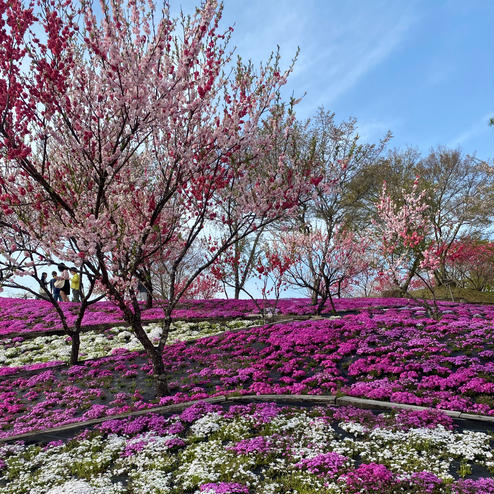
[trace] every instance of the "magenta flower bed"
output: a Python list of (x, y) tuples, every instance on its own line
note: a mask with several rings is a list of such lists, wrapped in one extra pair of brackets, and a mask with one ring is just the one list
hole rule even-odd
[(224, 394), (330, 394), (339, 393), (382, 400), (493, 415), (494, 380), (492, 307), (453, 305), (439, 323), (423, 317), (419, 308), (366, 310), (334, 320), (308, 320), (227, 333), (187, 343), (183, 342), (166, 347), (164, 357), (170, 373), (172, 395), (158, 400), (154, 396), (151, 366), (143, 353), (126, 352), (71, 368), (62, 368), (25, 373), (9, 369), (0, 383), (0, 399), (6, 405), (0, 420), (1, 435), (5, 436), (128, 411)]
[[(0, 298), (0, 337), (16, 333), (42, 332), (62, 329), (60, 319), (50, 302), (42, 300), (29, 300), (5, 298)], [(252, 300), (218, 300), (205, 300), (187, 301), (183, 303), (181, 308), (174, 311), (173, 316), (180, 319), (241, 317), (250, 314), (259, 314), (259, 309)], [(88, 307), (83, 320), (83, 326), (90, 326), (103, 324), (120, 323), (123, 321), (121, 310), (111, 302), (100, 302)], [(339, 299), (334, 302), (339, 311), (355, 310), (363, 307), (382, 306), (395, 306), (406, 305), (408, 301), (401, 299), (358, 298), (354, 299)], [(280, 300), (277, 308), (279, 313), (296, 315), (313, 314), (315, 310), (314, 306), (310, 305), (309, 299), (301, 299), (294, 298)], [(61, 303), (69, 325), (74, 324), (77, 317), (78, 303)], [(163, 317), (163, 310), (159, 308), (154, 308), (143, 311), (143, 320), (155, 320)]]

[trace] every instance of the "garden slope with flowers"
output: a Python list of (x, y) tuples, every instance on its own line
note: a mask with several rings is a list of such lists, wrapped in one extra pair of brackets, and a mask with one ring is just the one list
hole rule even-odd
[(188, 341), (184, 338), (168, 345), (164, 352), (164, 360), (169, 370), (171, 395), (160, 399), (156, 398), (151, 366), (144, 353), (117, 346), (110, 355), (86, 361), (77, 366), (53, 365), (52, 361), (37, 364), (37, 369), (27, 366), (1, 367), (0, 398), (4, 406), (0, 420), (0, 436), (7, 437), (21, 433), (175, 403), (222, 395), (278, 394), (347, 395), (452, 410), (494, 415), (493, 342), (493, 307), (461, 304), (443, 304), (443, 318), (439, 321), (428, 319), (420, 306), (384, 307), (380, 308), (367, 308), (348, 313), (336, 319), (325, 318), (278, 323), (234, 330), (225, 326), (221, 333)]
[[(24, 371), (57, 366), (62, 365), (69, 360), (71, 349), (71, 338), (58, 335), (51, 335), (30, 337), (29, 333), (25, 333), (24, 337), (0, 338), (0, 362), (3, 374), (16, 372), (16, 367), (22, 367)], [(79, 361), (101, 358), (123, 350), (136, 351), (142, 348), (140, 343), (129, 328), (117, 325), (107, 329), (98, 331), (87, 331), (81, 334), (81, 346), (83, 350), (79, 356)], [(171, 330), (167, 343), (171, 344), (177, 341), (188, 341), (228, 331), (252, 326), (260, 324), (260, 320), (250, 320), (237, 319), (218, 322), (200, 321), (177, 321), (172, 323)], [(162, 328), (159, 323), (150, 323), (143, 328), (155, 346), (158, 342)]]
[(397, 493), (436, 494), (490, 494), (494, 493), (492, 437), (484, 432), (462, 430), (448, 416), (436, 411), (402, 411), (378, 414), (350, 407), (322, 407), (302, 408), (281, 406), (274, 403), (222, 406), (199, 402), (178, 414), (167, 417), (154, 414), (118, 420), (109, 420), (91, 429), (84, 430), (74, 437), (45, 444), (26, 445), (19, 442), (0, 446), (0, 494), (48, 493), (53, 494), (131, 494), (151, 493), (174, 494), (184, 493), (205, 494), (373, 494)]
[[(315, 314), (315, 307), (309, 304), (309, 299), (299, 298), (281, 299), (278, 303), (272, 301), (232, 300), (192, 300), (181, 303), (179, 308), (173, 311), (173, 319), (219, 319), (244, 317), (249, 315), (258, 316), (260, 311), (260, 307), (270, 307), (272, 312), (280, 314), (300, 315)], [(0, 298), (0, 335), (9, 336), (21, 334), (27, 337), (31, 334), (62, 331), (62, 326), (58, 315), (50, 302), (43, 300), (29, 300), (6, 298)], [(87, 308), (82, 323), (83, 327), (109, 326), (123, 322), (123, 317), (120, 309), (114, 303), (105, 301), (93, 304)], [(401, 299), (357, 298), (353, 299), (339, 299), (335, 301), (336, 309), (340, 311), (358, 310), (364, 307), (387, 306), (399, 306), (406, 305), (408, 301)], [(77, 320), (78, 303), (63, 303), (61, 306), (70, 327)], [(163, 318), (163, 309), (159, 307), (142, 310), (142, 318), (144, 322), (158, 320)], [(330, 312), (329, 303), (325, 311)]]

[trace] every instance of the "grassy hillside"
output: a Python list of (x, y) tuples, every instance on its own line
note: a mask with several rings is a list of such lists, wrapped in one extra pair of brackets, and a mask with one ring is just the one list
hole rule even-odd
[[(441, 300), (451, 300), (451, 294), (453, 297), (454, 301), (457, 301), (473, 303), (479, 303), (494, 304), (494, 292), (482, 292), (474, 290), (454, 287), (449, 288), (447, 287), (437, 287), (436, 294), (437, 298)], [(421, 298), (431, 298), (431, 292), (427, 289), (423, 289), (417, 290), (411, 292), (413, 296)]]

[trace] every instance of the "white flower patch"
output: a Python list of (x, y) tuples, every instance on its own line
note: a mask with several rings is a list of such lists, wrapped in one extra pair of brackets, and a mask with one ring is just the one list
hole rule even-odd
[(21, 443), (15, 443), (13, 444), (1, 444), (0, 447), (0, 457), (2, 457), (10, 453), (13, 454), (18, 454), (24, 451), (25, 446)]
[(354, 422), (340, 422), (338, 425), (341, 429), (346, 431), (347, 432), (356, 436), (365, 436), (368, 431), (368, 428), (358, 423)]
[(384, 428), (374, 428), (364, 435), (364, 428), (358, 424), (339, 423), (340, 427), (350, 433), (354, 434), (358, 439), (354, 440), (346, 438), (345, 443), (347, 454), (358, 453), (364, 462), (382, 463), (395, 472), (408, 472), (426, 470), (435, 474), (445, 480), (454, 479), (450, 473), (451, 461), (455, 458), (461, 461), (474, 461), (489, 468), (493, 468), (492, 455), (490, 451), (490, 437), (486, 433), (468, 431), (457, 433), (447, 430), (441, 425), (434, 428), (413, 428), (406, 431), (394, 431)]
[[(135, 452), (116, 461), (114, 467), (114, 473), (122, 473), (129, 470), (129, 466), (135, 468), (140, 472), (144, 472), (153, 469), (166, 468), (170, 463), (167, 455), (169, 450), (168, 442), (178, 436), (171, 435), (160, 436), (153, 432), (148, 432), (134, 437), (126, 441), (126, 450), (131, 449), (133, 445), (138, 446)], [(140, 477), (141, 473), (136, 477)]]
[[(15, 367), (41, 362), (58, 361), (66, 361), (70, 358), (71, 347), (69, 338), (64, 335), (53, 335), (49, 336), (41, 336), (15, 343), (10, 349), (6, 343), (0, 342), (0, 365)], [(90, 331), (81, 333), (80, 338), (80, 360), (101, 358), (108, 355), (117, 348), (122, 348), (132, 352), (142, 350), (142, 346), (129, 328), (121, 326), (117, 326), (103, 332)], [(192, 322), (178, 321), (172, 324), (167, 344), (172, 344), (178, 341), (189, 341), (218, 334), (231, 329), (236, 329), (255, 325), (257, 321), (241, 320), (236, 320), (223, 323), (211, 323), (207, 321), (196, 323)], [(157, 344), (163, 327), (158, 322), (145, 325), (144, 330), (153, 343)]]
[(132, 488), (132, 492), (138, 493), (155, 494), (166, 494), (171, 493), (174, 486), (172, 479), (172, 474), (153, 469), (148, 471), (140, 471), (137, 475), (133, 475), (131, 484)]
[[(106, 478), (104, 481), (102, 476), (96, 484), (92, 484), (86, 481), (76, 480), (73, 479), (68, 481), (61, 485), (56, 486), (50, 489), (46, 494), (117, 494), (126, 492), (120, 484), (113, 484), (112, 479)], [(44, 492), (42, 491), (30, 491), (34, 494), (37, 492)]]
[(279, 493), (282, 486), (278, 483), (274, 482), (272, 483), (268, 483), (263, 486), (263, 490), (264, 494), (275, 494)]
[(182, 455), (175, 479), (185, 489), (189, 489), (201, 484), (218, 482), (223, 474), (227, 476), (230, 482), (242, 482), (247, 478), (254, 484), (258, 481), (257, 476), (248, 469), (254, 467), (255, 461), (247, 456), (241, 458), (225, 450), (220, 440), (211, 440), (207, 442), (195, 444), (188, 448), (187, 452)]
[(273, 418), (271, 425), (277, 433), (283, 436), (290, 436), (290, 443), (291, 455), (298, 460), (304, 458), (316, 456), (327, 449), (328, 442), (332, 440), (334, 432), (333, 428), (323, 420), (317, 417), (312, 417), (304, 412), (300, 413), (288, 419), (284, 415), (279, 415)]
[(467, 431), (455, 435), (454, 440), (449, 440), (447, 443), (447, 451), (453, 455), (462, 456), (467, 460), (471, 460), (485, 458), (485, 462), (488, 467), (494, 466), (493, 457), (489, 441), (489, 437), (485, 434), (481, 432)]
[[(284, 475), (289, 470), (291, 461), (286, 457), (278, 457), (273, 460), (268, 466), (261, 469), (261, 473), (268, 478), (274, 475), (278, 477)], [(268, 470), (270, 475), (265, 475)]]
[(239, 417), (234, 420), (229, 422), (222, 421), (221, 432), (221, 437), (225, 439), (235, 440), (237, 441), (244, 438), (248, 437), (251, 433), (252, 429), (252, 421), (251, 421), (244, 417)]
[(46, 494), (94, 494), (95, 491), (92, 486), (88, 483), (84, 481), (78, 480), (70, 480), (61, 485), (51, 488)]
[(222, 426), (223, 419), (219, 413), (215, 412), (211, 412), (196, 420), (190, 428), (193, 434), (199, 438), (204, 438), (214, 432), (218, 431)]
[(96, 490), (90, 492), (97, 494), (124, 492), (119, 484), (113, 484), (110, 471), (100, 472), (102, 465), (111, 465), (123, 450), (126, 442), (126, 437), (111, 435), (107, 438), (98, 437), (88, 440), (80, 441), (75, 447), (68, 449), (63, 446), (51, 447), (42, 452), (33, 446), (26, 447), (20, 456), (14, 457), (15, 461), (12, 466), (18, 471), (15, 479), (9, 479), (7, 491), (0, 488), (0, 492), (15, 494), (27, 493), (31, 494), (44, 493), (48, 490), (58, 488), (77, 479), (91, 477), (86, 483)]

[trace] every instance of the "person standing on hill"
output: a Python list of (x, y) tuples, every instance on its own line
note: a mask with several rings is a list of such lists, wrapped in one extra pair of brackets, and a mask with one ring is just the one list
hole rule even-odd
[(43, 272), (40, 281), (39, 280), (40, 285), (38, 298), (42, 299), (46, 299), (47, 298), (48, 290), (48, 283), (47, 278), (48, 274), (45, 272)]
[(57, 273), (56, 271), (52, 271), (52, 278), (49, 282), (50, 290), (56, 302), (61, 301), (60, 290), (60, 288), (55, 287), (55, 284), (57, 280)]
[(137, 298), (145, 303), (147, 302), (147, 298), (148, 294), (147, 290), (143, 283), (139, 280), (138, 281), (137, 289), (138, 295), (138, 297)]
[(81, 302), (80, 280), (80, 276), (77, 271), (76, 267), (72, 267), (69, 272), (73, 275), (72, 276), (70, 280), (70, 287), (72, 291), (72, 296), (73, 294), (72, 301), (75, 302)]
[(70, 277), (68, 269), (63, 263), (58, 265), (58, 269), (59, 273), (57, 277), (56, 285), (63, 280), (63, 285), (60, 289), (60, 295), (63, 302), (69, 302), (70, 288), (70, 280), (69, 282)]

